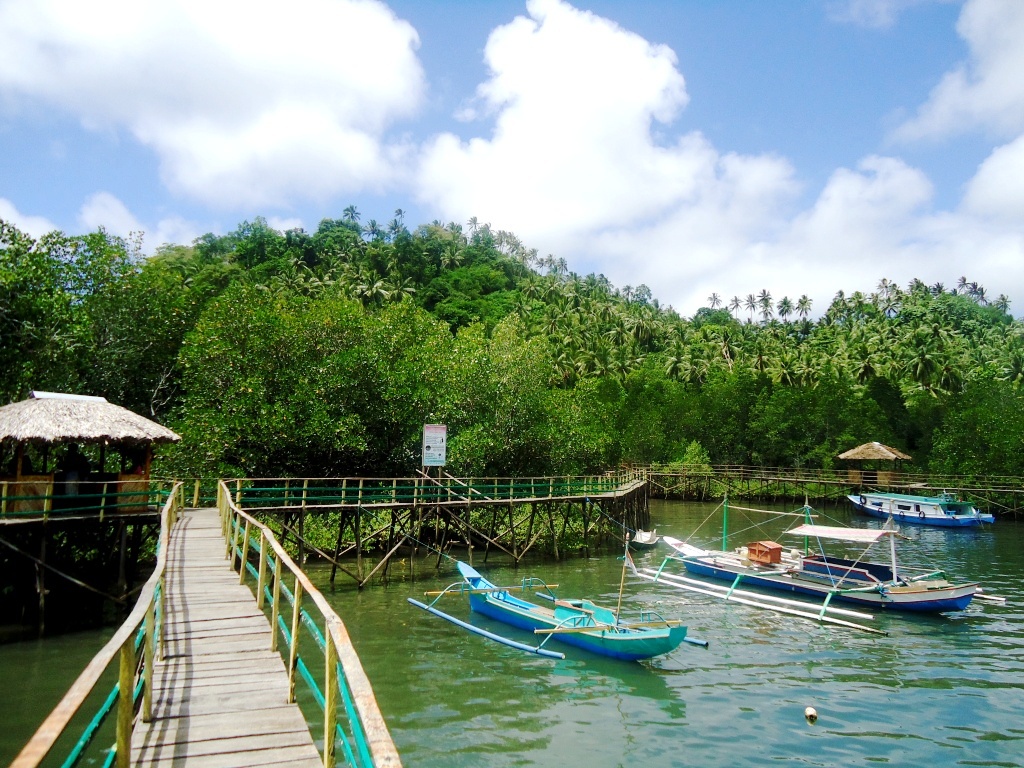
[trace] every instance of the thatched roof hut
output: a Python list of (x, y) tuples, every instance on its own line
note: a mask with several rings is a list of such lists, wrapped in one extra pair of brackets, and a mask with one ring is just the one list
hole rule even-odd
[(73, 443), (89, 443), (146, 446), (156, 443), (178, 442), (181, 438), (176, 433), (127, 409), (107, 402), (104, 398), (41, 392), (32, 392), (29, 399), (0, 407), (0, 442), (48, 444)]
[(839, 459), (850, 460), (878, 460), (885, 461), (912, 460), (912, 457), (894, 448), (887, 446), (876, 441), (863, 444), (847, 451), (838, 456)]

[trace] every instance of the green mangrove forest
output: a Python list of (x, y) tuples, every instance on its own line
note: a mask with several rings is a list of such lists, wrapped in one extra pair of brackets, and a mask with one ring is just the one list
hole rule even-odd
[(883, 277), (872, 294), (838, 292), (827, 308), (762, 290), (729, 299), (715, 294), (690, 318), (660, 303), (647, 286), (614, 286), (602, 275), (577, 275), (560, 259), (530, 250), (513, 235), (476, 222), (406, 226), (400, 210), (387, 225), (366, 221), (350, 205), (339, 219), (324, 219), (315, 231), (276, 231), (259, 218), (223, 236), (208, 234), (189, 244), (162, 245), (147, 258), (138, 240), (117, 238), (102, 230), (77, 236), (54, 232), (35, 239), (0, 220), (0, 399), (21, 400), (32, 389), (95, 394), (162, 422), (184, 437), (181, 443), (162, 450), (155, 472), (175, 476), (408, 476), (418, 467), (422, 423), (449, 425), (448, 467), (453, 474), (484, 476), (579, 474), (630, 462), (674, 462), (829, 468), (839, 452), (871, 439), (899, 447), (914, 456), (913, 469), (971, 476), (1024, 475), (1024, 326), (1010, 315), (1007, 297), (994, 298), (966, 277), (950, 283), (897, 285)]

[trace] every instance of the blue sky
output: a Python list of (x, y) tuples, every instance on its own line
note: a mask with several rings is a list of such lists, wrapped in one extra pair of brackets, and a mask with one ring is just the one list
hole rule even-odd
[(219, 0), (130, 1), (0, 0), (0, 216), (37, 235), (53, 227), (76, 234), (102, 226), (118, 234), (142, 230), (148, 251), (165, 242), (187, 243), (207, 231), (223, 233), (260, 214), (280, 228), (315, 226), (354, 203), (364, 218), (387, 222), (400, 207), (408, 224), (476, 218), (517, 234), (525, 245), (566, 259), (574, 272), (602, 272), (619, 286), (646, 282), (659, 300), (691, 315), (715, 291), (725, 299), (768, 289), (775, 297), (809, 295), (820, 313), (837, 290), (871, 292), (883, 277), (905, 285), (912, 277), (952, 287), (962, 274), (1009, 298), (1015, 315), (1024, 307), (1024, 3), (1014, 0), (792, 0), (788, 2), (655, 0), (581, 2), (454, 0), (295, 0), (289, 4)]

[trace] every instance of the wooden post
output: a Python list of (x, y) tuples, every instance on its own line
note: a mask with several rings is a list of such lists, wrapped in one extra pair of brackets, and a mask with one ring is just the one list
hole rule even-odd
[(305, 567), (305, 550), (304, 527), (304, 520), (307, 506), (308, 488), (308, 478), (303, 481), (303, 487), (301, 508), (299, 513), (298, 530), (298, 553), (297, 563), (300, 568)]
[(193, 501), (192, 507), (197, 509), (199, 505), (200, 493), (200, 478), (196, 478), (194, 486)]
[(38, 628), (38, 635), (41, 639), (45, 630), (45, 597), (47, 590), (45, 584), (46, 547), (47, 531), (47, 526), (45, 519), (41, 528), (40, 539), (40, 553), (39, 562), (36, 566), (39, 611)]
[(296, 576), (293, 596), (294, 598), (293, 613), (291, 627), (291, 635), (289, 647), (288, 680), (288, 696), (287, 703), (295, 703), (295, 677), (297, 669), (298, 645), (298, 636), (300, 627), (301, 615), (302, 585), (297, 574)]
[(275, 558), (274, 577), (274, 584), (272, 592), (272, 610), (271, 623), (272, 627), (271, 650), (276, 652), (278, 647), (280, 604), (281, 572), (282, 568), (281, 559), (279, 555)]
[(336, 739), (337, 705), (339, 690), (337, 670), (338, 664), (337, 650), (330, 629), (330, 619), (325, 626), (325, 686), (324, 695), (325, 699), (324, 714), (324, 747), (323, 760), (324, 768), (334, 768), (336, 764)]
[[(258, 609), (263, 610), (265, 599), (266, 574), (267, 570), (267, 541), (262, 527), (259, 532), (259, 556), (258, 577), (256, 601)], [(275, 626), (272, 630), (277, 631)]]
[(119, 675), (119, 690), (117, 710), (116, 733), (116, 764), (118, 768), (130, 768), (132, 731), (134, 708), (134, 679), (136, 663), (134, 644), (134, 635), (130, 635), (125, 641), (120, 650)]
[(142, 721), (148, 723), (152, 718), (152, 696), (154, 653), (155, 647), (155, 603), (151, 600), (145, 616), (145, 630), (143, 643), (144, 653), (144, 683), (142, 713)]
[(229, 553), (228, 557), (230, 566), (233, 570), (236, 554), (240, 528), (240, 518), (238, 518), (232, 514), (231, 519), (232, 534), (229, 543)]
[(357, 504), (355, 514), (355, 524), (356, 564), (356, 570), (358, 578), (361, 584), (363, 577), (363, 562), (362, 547), (361, 524), (361, 519), (364, 479), (360, 478), (358, 491)]
[(239, 562), (239, 584), (244, 584), (246, 569), (248, 555), (248, 551), (250, 536), (250, 521), (246, 519), (241, 554)]

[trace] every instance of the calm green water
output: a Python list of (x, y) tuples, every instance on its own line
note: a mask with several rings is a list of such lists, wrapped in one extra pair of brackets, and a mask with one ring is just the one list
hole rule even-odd
[[(344, 585), (329, 593), (326, 568), (311, 571), (346, 622), (406, 766), (572, 766), (680, 765), (723, 766), (777, 764), (840, 766), (873, 764), (1003, 766), (1024, 765), (1024, 530), (1024, 525), (1004, 521), (979, 533), (907, 527), (902, 555), (907, 565), (942, 565), (952, 577), (980, 579), (990, 592), (1011, 598), (1008, 606), (973, 606), (963, 614), (946, 617), (880, 616), (874, 623), (891, 634), (885, 637), (831, 627), (665, 588), (627, 577), (623, 610), (644, 607), (687, 620), (691, 635), (711, 641), (708, 650), (687, 645), (649, 663), (607, 661), (562, 645), (564, 662), (533, 657), (470, 634), (410, 606), (405, 599), (458, 580), (450, 563), (438, 575), (420, 562), (416, 578), (358, 592)], [(0, 764), (5, 763), (28, 734), (14, 735), (47, 713), (21, 685), (28, 673), (34, 686), (59, 691), (103, 642), (103, 635), (88, 635), (0, 648), (0, 674), (6, 694), (0, 698)], [(614, 554), (558, 562), (535, 562), (516, 571), (495, 557), (484, 565), (478, 552), (475, 565), (496, 583), (514, 583), (530, 573), (558, 583), (560, 596), (587, 596), (615, 606), (622, 566)], [(711, 505), (654, 502), (653, 523), (665, 533), (708, 545), (719, 544), (721, 517)], [(731, 546), (778, 535), (788, 521), (770, 518), (761, 528), (750, 528), (755, 517), (733, 510), (730, 519)], [(451, 597), (446, 609), (461, 618), (470, 617), (465, 597)], [(830, 517), (865, 527), (876, 523), (832, 510)], [(475, 616), (473, 622), (512, 635), (517, 631)], [(817, 724), (809, 727), (802, 714), (808, 704), (820, 712)], [(653, 552), (637, 559), (648, 564), (661, 562)]]

